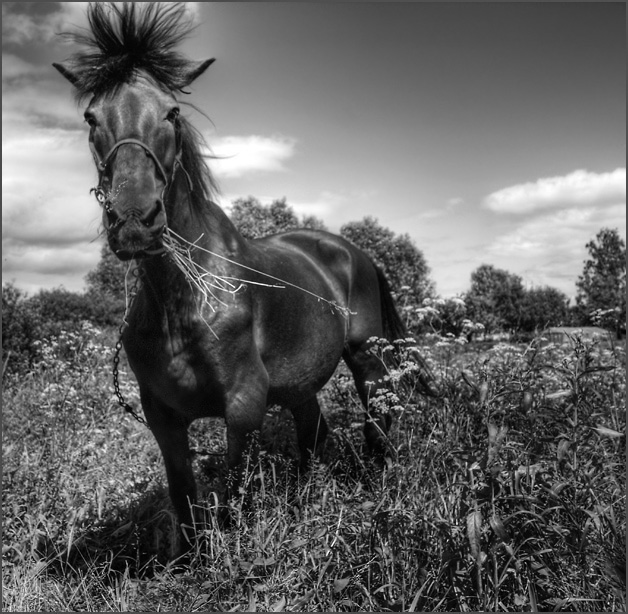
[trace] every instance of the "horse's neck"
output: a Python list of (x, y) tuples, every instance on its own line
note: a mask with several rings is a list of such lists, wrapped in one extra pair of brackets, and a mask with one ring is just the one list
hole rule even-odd
[[(169, 208), (172, 218), (168, 223), (169, 227), (188, 242), (198, 244), (211, 251), (226, 255), (235, 255), (244, 248), (246, 242), (229, 218), (219, 206), (213, 202), (205, 200), (200, 196), (189, 191), (187, 182), (180, 178), (174, 185), (174, 196)], [(200, 203), (195, 199), (201, 199)]]
[[(237, 275), (237, 268), (230, 262), (243, 262), (246, 258), (246, 241), (222, 209), (214, 202), (205, 202), (199, 207), (191, 207), (189, 200), (190, 196), (187, 190), (177, 189), (176, 199), (168, 209), (172, 212), (167, 223), (180, 246), (189, 249), (188, 255), (197, 265), (210, 274), (228, 277)], [(167, 303), (171, 299), (178, 302), (188, 296), (192, 299), (194, 292), (193, 287), (180, 269), (173, 262), (168, 255), (162, 257), (152, 258), (143, 263), (143, 273), (160, 303)]]

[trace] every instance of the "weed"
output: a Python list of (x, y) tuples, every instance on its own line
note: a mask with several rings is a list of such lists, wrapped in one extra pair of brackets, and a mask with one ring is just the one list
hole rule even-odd
[[(389, 438), (392, 457), (383, 470), (363, 455), (363, 412), (347, 370), (341, 366), (320, 396), (332, 431), (322, 458), (306, 476), (294, 471), (296, 452), (290, 415), (275, 408), (266, 420), (259, 463), (248, 469), (247, 479), (255, 482), (252, 501), (232, 500), (233, 526), (221, 530), (211, 494), (221, 470), (225, 427), (214, 420), (198, 421), (191, 429), (205, 522), (199, 529), (200, 537), (185, 570), (173, 565), (175, 517), (170, 506), (161, 458), (150, 432), (121, 412), (111, 389), (112, 333), (86, 325), (80, 332), (63, 332), (38, 344), (36, 362), (26, 376), (7, 375), (3, 395), (3, 609), (11, 611), (422, 611), (619, 611), (625, 609), (625, 355), (623, 348), (606, 349), (580, 341), (570, 347), (501, 344), (479, 351), (461, 335), (428, 338), (418, 349), (439, 383), (440, 397), (417, 396), (408, 340), (375, 346), (383, 361), (391, 351), (397, 356), (386, 374), (389, 390), (371, 401), (395, 417)], [(137, 392), (127, 367), (120, 363), (123, 395), (137, 405)]]

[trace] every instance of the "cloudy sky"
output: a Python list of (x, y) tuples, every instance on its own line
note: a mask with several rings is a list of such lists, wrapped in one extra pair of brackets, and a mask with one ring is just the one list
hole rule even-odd
[[(298, 213), (318, 215), (333, 232), (345, 223), (372, 216), (397, 233), (408, 233), (425, 256), (440, 295), (451, 295), (468, 290), (471, 272), (484, 262), (520, 275), (528, 287), (550, 285), (572, 296), (587, 253), (584, 245), (603, 227), (617, 228), (625, 238), (626, 191), (625, 186), (625, 3), (237, 3), (187, 3), (199, 27), (182, 48), (193, 59), (217, 58), (215, 64), (193, 85), (190, 99), (212, 119), (187, 110), (221, 160), (210, 164), (222, 187), (220, 204), (227, 209), (234, 198), (252, 195), (264, 202), (285, 197)], [(73, 50), (55, 34), (73, 24), (84, 25), (85, 3), (2, 2), (3, 283), (11, 280), (27, 291), (60, 286), (78, 291), (99, 257), (99, 207), (89, 192), (97, 177), (87, 145), (87, 129), (67, 83), (50, 65), (67, 58)]]

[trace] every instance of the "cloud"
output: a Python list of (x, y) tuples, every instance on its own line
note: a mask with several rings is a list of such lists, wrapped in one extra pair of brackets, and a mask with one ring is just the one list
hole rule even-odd
[(96, 266), (100, 258), (101, 246), (100, 241), (86, 241), (62, 247), (47, 247), (27, 245), (11, 245), (9, 250), (5, 250), (7, 244), (3, 244), (3, 282), (15, 280), (18, 286), (28, 292), (35, 292), (43, 287), (47, 288), (63, 286), (72, 291), (81, 291), (84, 287), (85, 275)]
[(515, 229), (496, 238), (487, 249), (488, 260), (497, 263), (499, 267), (523, 276), (525, 280), (536, 285), (549, 285), (557, 288), (569, 295), (573, 295), (575, 291), (575, 281), (582, 271), (587, 254), (585, 245), (604, 227), (618, 228), (621, 235), (625, 237), (625, 203), (618, 203), (603, 207), (586, 207), (565, 209), (536, 217), (523, 223)]
[(3, 82), (27, 76), (36, 76), (42, 73), (44, 67), (35, 65), (22, 59), (15, 55), (7, 53), (2, 53), (2, 78)]
[[(20, 47), (29, 45), (33, 43), (44, 44), (57, 40), (60, 32), (74, 29), (76, 26), (83, 27), (87, 25), (86, 13), (88, 2), (66, 2), (50, 3), (12, 2), (2, 4), (2, 38), (3, 44), (10, 44)], [(200, 13), (200, 3), (194, 2), (184, 2), (186, 10), (192, 20), (197, 20)], [(137, 2), (138, 5), (153, 4), (146, 2)]]
[(487, 196), (483, 203), (483, 207), (498, 213), (523, 214), (555, 208), (582, 207), (615, 203), (626, 200), (626, 168), (619, 168), (611, 172), (603, 173), (595, 173), (584, 170), (577, 170), (567, 175), (539, 179), (534, 182), (520, 184), (502, 189)]
[(100, 209), (87, 191), (95, 179), (95, 171), (88, 152), (85, 135), (82, 131), (68, 131), (57, 129), (34, 129), (23, 134), (3, 134), (2, 221), (3, 277), (18, 279), (21, 287), (32, 287), (63, 284), (77, 289), (82, 286), (84, 276), (98, 261), (99, 248), (97, 240), (100, 224)]
[(582, 271), (583, 262), (586, 257), (586, 244), (604, 227), (619, 229), (620, 234), (625, 237), (626, 207), (625, 168), (618, 168), (611, 172), (599, 173), (578, 170), (564, 176), (545, 178), (529, 183), (512, 186), (493, 193), (484, 200), (483, 206), (497, 213), (526, 214), (526, 219), (509, 231), (495, 238), (486, 250), (487, 258), (501, 267), (520, 275), (527, 281), (536, 285), (551, 285), (571, 296), (575, 291), (575, 282)]
[(340, 210), (349, 202), (354, 199), (348, 195), (329, 191), (323, 191), (318, 197), (312, 200), (307, 200), (290, 202), (297, 214), (301, 216), (314, 216), (320, 219), (323, 219)]
[(217, 177), (232, 178), (240, 177), (252, 173), (285, 171), (284, 163), (294, 155), (296, 143), (295, 139), (281, 136), (268, 136), (250, 135), (248, 136), (230, 136), (220, 137), (212, 140), (212, 155), (217, 157), (210, 162), (211, 168)]
[(2, 36), (3, 44), (9, 43), (18, 46), (24, 46), (33, 42), (40, 43), (48, 43), (54, 40), (58, 33), (74, 25), (86, 25), (85, 10), (87, 4), (86, 2), (36, 3), (2, 3)]

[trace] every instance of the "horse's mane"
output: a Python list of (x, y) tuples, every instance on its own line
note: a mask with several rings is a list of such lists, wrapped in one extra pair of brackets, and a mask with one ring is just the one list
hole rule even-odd
[(195, 28), (186, 14), (185, 6), (178, 3), (145, 3), (140, 7), (134, 2), (114, 3), (90, 2), (87, 13), (89, 29), (79, 29), (61, 34), (85, 48), (71, 56), (71, 65), (77, 80), (74, 84), (79, 100), (91, 95), (99, 95), (115, 89), (120, 84), (132, 81), (138, 70), (146, 71), (160, 84), (172, 91), (183, 88), (186, 71), (192, 67), (193, 63), (174, 49)]
[[(140, 70), (152, 78), (158, 86), (170, 91), (181, 91), (186, 84), (186, 75), (196, 64), (174, 49), (194, 28), (183, 4), (175, 3), (143, 3), (142, 7), (132, 2), (116, 3), (90, 2), (87, 13), (89, 29), (79, 29), (61, 34), (83, 48), (71, 56), (70, 65), (76, 79), (73, 83), (79, 103), (92, 95), (101, 95), (114, 91), (124, 83), (132, 82)], [(185, 118), (179, 117), (179, 124), (183, 157), (182, 162), (192, 181), (193, 205), (200, 207), (217, 192), (217, 185), (203, 158), (208, 156), (202, 151), (207, 148), (203, 137)]]
[(217, 182), (203, 159), (212, 156), (208, 153), (203, 153), (203, 148), (207, 148), (205, 140), (200, 132), (194, 128), (188, 120), (180, 116), (177, 120), (181, 136), (182, 156), (182, 164), (192, 182), (191, 204), (202, 219), (205, 208), (206, 201), (214, 201), (219, 191)]

